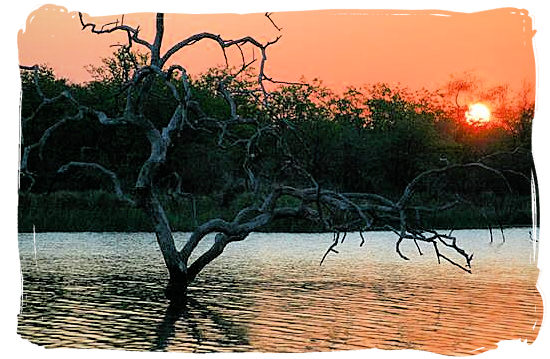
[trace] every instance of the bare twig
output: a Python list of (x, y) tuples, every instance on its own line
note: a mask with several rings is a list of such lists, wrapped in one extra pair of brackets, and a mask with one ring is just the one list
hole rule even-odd
[(270, 12), (266, 12), (265, 15), (276, 29), (280, 32), (283, 29), (279, 27), (275, 24), (275, 23), (271, 17), (272, 13)]

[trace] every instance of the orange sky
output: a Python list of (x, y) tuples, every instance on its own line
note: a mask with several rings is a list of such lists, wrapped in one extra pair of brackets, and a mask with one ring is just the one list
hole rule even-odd
[[(307, 79), (320, 78), (328, 86), (338, 91), (350, 85), (359, 86), (377, 82), (399, 83), (412, 88), (444, 86), (452, 74), (457, 75), (469, 71), (489, 85), (506, 84), (518, 90), (524, 81), (535, 84), (535, 62), (532, 44), (532, 22), (526, 11), (508, 8), (470, 14), (435, 11), (390, 11), (342, 10), (276, 13), (271, 16), (282, 29), (280, 41), (269, 49), (267, 73), (274, 78), (284, 80), (298, 80), (302, 75)], [(48, 5), (30, 14), (25, 30), (18, 33), (20, 64), (45, 63), (54, 68), (57, 74), (76, 82), (90, 80), (89, 75), (83, 66), (100, 63), (100, 58), (108, 56), (115, 49), (109, 45), (126, 41), (122, 34), (93, 35), (88, 31), (82, 31), (77, 14), (67, 12), (64, 8)], [(262, 14), (236, 15), (229, 14), (211, 15), (183, 15), (167, 14), (165, 25), (165, 48), (194, 33), (205, 31), (220, 34), (225, 38), (252, 35), (262, 42), (274, 39), (279, 33)], [(203, 42), (196, 48), (187, 50), (176, 59), (193, 75), (224, 62), (220, 51), (213, 43)], [(153, 41), (154, 14), (126, 14), (124, 23), (133, 26), (140, 25), (141, 37)], [(116, 17), (97, 17), (93, 18), (85, 17), (101, 24), (111, 21)], [(237, 61), (240, 57), (234, 53), (229, 57)]]

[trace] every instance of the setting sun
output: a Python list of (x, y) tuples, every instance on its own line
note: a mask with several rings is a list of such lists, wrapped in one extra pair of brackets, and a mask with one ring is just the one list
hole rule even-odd
[(481, 125), (486, 123), (490, 121), (491, 113), (489, 107), (484, 104), (480, 103), (470, 104), (468, 111), (465, 114), (466, 120), (469, 124), (476, 125)]

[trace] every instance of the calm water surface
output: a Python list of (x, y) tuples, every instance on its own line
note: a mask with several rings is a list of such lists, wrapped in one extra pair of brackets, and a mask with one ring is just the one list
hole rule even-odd
[[(462, 246), (474, 253), (473, 274), (468, 274), (447, 263), (438, 264), (431, 247), (423, 246), (423, 256), (419, 256), (414, 245), (403, 245), (403, 252), (412, 260), (404, 261), (394, 252), (395, 238), (391, 233), (378, 232), (369, 234), (365, 245), (361, 248), (359, 235), (348, 235), (338, 254), (329, 255), (321, 267), (319, 262), (332, 239), (331, 234), (255, 234), (243, 242), (231, 244), (223, 255), (207, 267), (190, 289), (190, 298), (186, 307), (172, 306), (163, 296), (167, 275), (153, 233), (43, 233), (18, 235), (23, 276), (23, 295), (18, 331), (23, 338), (47, 347), (62, 347), (199, 352), (246, 351), (283, 352), (322, 351), (372, 348), (389, 349), (415, 349), (450, 355), (469, 355), (495, 348), (498, 341), (512, 339), (536, 340), (542, 318), (542, 300), (536, 288), (538, 271), (528, 229), (505, 229), (506, 243), (498, 235), (491, 245), (487, 230), (455, 231)], [(177, 233), (177, 242), (182, 243), (189, 234)]]

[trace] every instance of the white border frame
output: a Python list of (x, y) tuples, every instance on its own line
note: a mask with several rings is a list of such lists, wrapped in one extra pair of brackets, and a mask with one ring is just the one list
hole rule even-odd
[[(427, 9), (472, 12), (505, 7), (526, 8), (533, 20), (533, 27), (537, 32), (534, 38), (534, 43), (537, 77), (536, 111), (533, 132), (534, 154), (539, 183), (541, 217), (540, 240), (538, 263), (540, 271), (538, 287), (547, 306), (546, 293), (549, 287), (549, 245), (546, 238), (550, 232), (550, 163), (545, 156), (550, 146), (548, 137), (550, 133), (550, 102), (543, 102), (549, 93), (550, 80), (549, 75), (550, 17), (545, 0), (502, 1), (492, 0), (467, 0), (448, 2), (429, 0), (406, 1), (390, 0), (379, 2), (369, 2), (357, 0), (305, 0), (299, 1), (277, 0), (267, 4), (252, 0), (216, 1), (182, 1), (178, 3), (136, 0), (130, 3), (107, 0), (64, 0), (56, 2), (70, 11), (78, 10), (94, 15), (106, 15), (122, 13), (163, 11), (177, 13), (236, 13), (328, 9)], [(99, 350), (57, 349), (45, 349), (20, 338), (17, 334), (17, 314), (19, 310), (19, 294), (21, 290), (17, 233), (18, 144), (19, 92), (14, 90), (19, 88), (17, 32), (24, 27), (29, 13), (48, 3), (34, 0), (5, 4), (4, 18), (0, 23), (4, 40), (7, 44), (3, 47), (1, 89), (2, 93), (0, 150), (2, 169), (0, 189), (2, 201), (0, 263), (4, 293), (1, 297), (0, 351), (23, 357), (27, 355), (39, 355), (46, 358), (70, 358), (76, 355), (85, 358), (93, 358), (99, 355), (106, 358), (126, 358), (139, 356), (149, 358), (169, 355), (187, 358), (199, 357), (193, 354), (132, 352)], [(532, 358), (547, 357), (550, 339), (547, 314), (545, 314), (543, 324), (536, 342), (531, 345), (517, 341), (501, 342), (498, 349), (479, 354), (479, 358), (515, 358), (525, 356)], [(371, 349), (366, 351), (344, 351), (328, 353), (309, 353), (299, 354), (302, 358), (359, 358), (366, 356), (377, 358), (436, 358), (442, 356), (422, 351), (387, 351)], [(239, 354), (202, 354), (200, 358), (220, 357), (233, 358), (248, 356), (255, 357), (256, 353)], [(293, 357), (298, 354), (260, 354), (261, 358)]]

